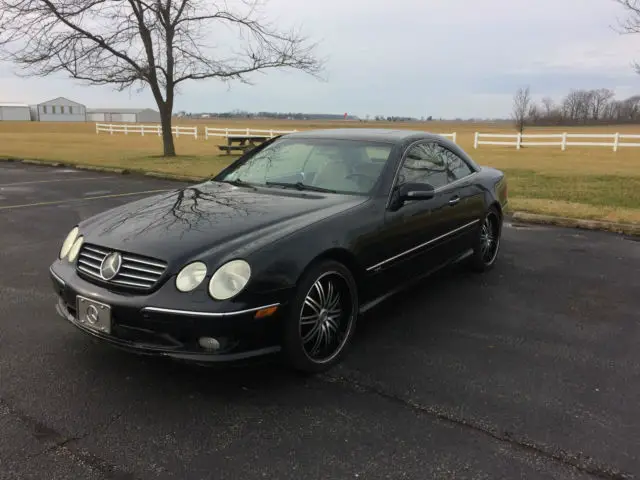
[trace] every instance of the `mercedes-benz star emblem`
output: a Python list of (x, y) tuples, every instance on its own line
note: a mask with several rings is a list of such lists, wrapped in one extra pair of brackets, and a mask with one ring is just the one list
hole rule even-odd
[(99, 313), (97, 308), (93, 305), (89, 305), (86, 310), (86, 317), (89, 323), (93, 325), (98, 321)]
[(112, 252), (105, 257), (102, 262), (100, 268), (100, 273), (103, 279), (108, 281), (114, 278), (118, 273), (121, 267), (122, 261), (121, 255), (117, 252)]

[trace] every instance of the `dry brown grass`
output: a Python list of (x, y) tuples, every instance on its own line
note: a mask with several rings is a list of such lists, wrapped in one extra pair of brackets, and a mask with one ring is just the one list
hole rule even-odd
[[(347, 127), (351, 128), (374, 127), (423, 130), (439, 133), (457, 132), (458, 142), (478, 163), (503, 169), (509, 177), (512, 208), (534, 212), (583, 218), (630, 222), (640, 222), (640, 148), (626, 148), (614, 153), (610, 147), (569, 147), (563, 152), (557, 147), (529, 147), (518, 151), (513, 147), (480, 146), (477, 150), (472, 149), (474, 131), (510, 133), (514, 131), (510, 124), (465, 123), (445, 122), (410, 123), (319, 121), (228, 120), (176, 121), (176, 123), (215, 127), (297, 130)], [(211, 139), (184, 137), (175, 140), (179, 158), (168, 159), (161, 157), (161, 140), (157, 136), (133, 134), (96, 134), (94, 123), (0, 122), (0, 157), (31, 158), (77, 164), (87, 164), (203, 176), (212, 176), (235, 157), (220, 155), (216, 145), (222, 139)], [(533, 133), (566, 131), (576, 133), (602, 132), (640, 133), (640, 126), (597, 126), (599, 127), (543, 128), (528, 129)]]

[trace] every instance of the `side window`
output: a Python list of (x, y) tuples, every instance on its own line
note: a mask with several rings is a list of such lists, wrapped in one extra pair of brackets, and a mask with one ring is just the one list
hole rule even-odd
[(443, 153), (446, 158), (446, 165), (448, 174), (450, 181), (454, 181), (459, 180), (469, 175), (473, 172), (470, 166), (461, 158), (450, 150), (440, 147)]
[(442, 154), (441, 148), (435, 143), (421, 143), (411, 147), (406, 156), (398, 175), (398, 185), (406, 183), (423, 183), (431, 186), (436, 189), (445, 185), (449, 182), (447, 175), (445, 163), (445, 158)]

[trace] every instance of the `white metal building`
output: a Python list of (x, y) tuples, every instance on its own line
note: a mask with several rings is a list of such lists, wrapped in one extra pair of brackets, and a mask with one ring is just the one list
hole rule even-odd
[(86, 107), (79, 103), (75, 102), (63, 97), (59, 97), (48, 101), (40, 103), (36, 105), (36, 116), (35, 120), (42, 121), (77, 122), (82, 122), (86, 121)]
[(139, 123), (160, 123), (160, 113), (157, 111), (152, 109), (134, 108), (112, 108), (96, 109), (92, 108), (87, 110), (87, 120), (95, 122), (116, 122)]
[(31, 121), (30, 113), (29, 104), (14, 103), (10, 103), (0, 102), (0, 121)]

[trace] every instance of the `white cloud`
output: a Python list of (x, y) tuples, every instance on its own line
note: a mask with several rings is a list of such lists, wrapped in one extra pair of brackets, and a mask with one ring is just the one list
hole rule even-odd
[[(609, 74), (629, 75), (634, 59), (640, 61), (640, 36), (635, 37), (629, 36), (620, 36), (616, 35), (599, 39), (587, 39), (580, 41), (573, 40), (565, 44), (561, 44), (554, 50), (538, 54), (536, 58), (532, 59), (532, 67), (528, 68), (529, 73), (535, 73), (534, 65), (538, 70), (559, 70), (590, 73), (605, 71)], [(527, 70), (523, 68), (521, 72)]]
[[(220, 111), (234, 109), (350, 113), (362, 115), (368, 114), (461, 117), (489, 117), (510, 114), (512, 94), (519, 85), (530, 84), (536, 96), (548, 94), (557, 98), (572, 88), (606, 87), (619, 90), (618, 97), (640, 92), (640, 76), (635, 75), (630, 63), (640, 59), (640, 36), (621, 36), (610, 28), (624, 12), (611, 0), (393, 0), (325, 0), (318, 2), (295, 0), (270, 0), (265, 11), (267, 17), (286, 25), (301, 25), (311, 38), (321, 39), (320, 53), (329, 57), (326, 74), (328, 82), (322, 83), (302, 74), (277, 72), (254, 76), (255, 86), (235, 85), (230, 89), (216, 81), (184, 83), (176, 102), (176, 109)], [(92, 106), (113, 105), (153, 106), (151, 94), (117, 93), (108, 88), (79, 87), (77, 83), (64, 78), (23, 80), (5, 74), (10, 65), (0, 66), (0, 100), (33, 102), (62, 95)]]

